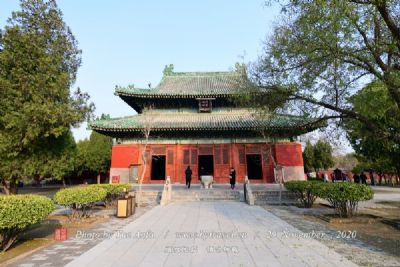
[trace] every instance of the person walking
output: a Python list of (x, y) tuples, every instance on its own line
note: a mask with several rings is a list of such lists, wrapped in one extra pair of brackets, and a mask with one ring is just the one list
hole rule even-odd
[(191, 171), (190, 166), (187, 166), (187, 169), (185, 171), (186, 181), (186, 185), (188, 189), (190, 188), (192, 175), (192, 169)]
[(231, 189), (233, 190), (235, 188), (236, 180), (236, 172), (234, 168), (232, 167), (230, 171), (230, 179)]

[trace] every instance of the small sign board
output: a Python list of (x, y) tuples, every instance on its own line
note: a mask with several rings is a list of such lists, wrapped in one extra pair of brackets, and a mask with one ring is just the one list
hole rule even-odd
[(68, 239), (67, 228), (61, 227), (59, 228), (57, 228), (54, 233), (54, 239), (57, 241), (64, 241)]
[(112, 183), (115, 184), (119, 184), (120, 182), (120, 175), (115, 175), (117, 176), (112, 176)]

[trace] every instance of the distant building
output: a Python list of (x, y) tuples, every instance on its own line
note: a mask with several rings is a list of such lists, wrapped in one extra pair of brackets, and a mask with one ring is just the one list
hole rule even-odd
[[(174, 72), (172, 64), (164, 70), (164, 76), (158, 86), (152, 89), (126, 88), (117, 88), (115, 93), (139, 114), (127, 117), (94, 121), (90, 125), (91, 129), (114, 138), (110, 176), (110, 182), (134, 182), (143, 171), (142, 154), (148, 159), (143, 183), (163, 183), (166, 177), (170, 176), (173, 183), (185, 183), (185, 167), (190, 166), (193, 172), (192, 181), (197, 183), (200, 171), (205, 174), (213, 175), (216, 183), (229, 183), (229, 170), (233, 165), (237, 174), (237, 182), (242, 182), (245, 174), (255, 183), (274, 183), (273, 157), (277, 164), (284, 166), (286, 180), (304, 180), (304, 175), (301, 145), (292, 141), (296, 136), (314, 130), (311, 119), (280, 114), (261, 117), (249, 108), (232, 99), (239, 94), (240, 83), (247, 80), (245, 71), (219, 72)], [(144, 155), (145, 139), (143, 134), (145, 128), (150, 128), (150, 136)], [(258, 91), (259, 96), (266, 96), (267, 92)], [(262, 132), (269, 134), (264, 138)]]

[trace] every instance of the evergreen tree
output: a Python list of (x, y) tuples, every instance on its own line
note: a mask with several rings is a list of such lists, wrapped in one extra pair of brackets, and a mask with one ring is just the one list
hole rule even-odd
[(85, 139), (77, 142), (77, 150), (74, 167), (74, 175), (79, 176), (86, 176), (89, 174), (88, 171), (87, 163), (88, 155), (89, 139)]
[(314, 159), (313, 166), (315, 171), (317, 172), (322, 169), (326, 170), (334, 165), (334, 163), (332, 153), (332, 149), (331, 145), (327, 142), (322, 140), (318, 140), (316, 144), (314, 146)]
[[(97, 174), (97, 182), (100, 183), (100, 174), (104, 174), (108, 172), (110, 168), (111, 162), (112, 138), (108, 136), (103, 135), (93, 131), (90, 136), (89, 143), (87, 150), (87, 156), (86, 165), (89, 170)], [(102, 115), (101, 119), (104, 119), (106, 116)]]
[[(75, 172), (77, 176), (82, 176), (86, 179), (94, 178), (92, 177), (96, 175), (99, 182), (100, 174), (104, 174), (108, 172), (110, 168), (111, 160), (112, 138), (92, 131), (90, 138), (78, 142), (77, 147), (77, 154), (75, 164)], [(100, 119), (104, 119), (109, 118), (109, 116), (103, 114)]]
[[(358, 121), (350, 120), (345, 120), (345, 128), (351, 144), (361, 162), (357, 169), (359, 171), (363, 166), (366, 169), (372, 168), (382, 173), (396, 173), (400, 177), (400, 143), (396, 142), (392, 140), (388, 140), (382, 136), (371, 133), (367, 127)], [(351, 98), (350, 100), (354, 108), (357, 112), (361, 112), (372, 120), (382, 128), (385, 128), (387, 132), (400, 133), (400, 113), (396, 112), (397, 108), (395, 103), (391, 98), (385, 85), (379, 81), (374, 81), (366, 86)]]
[(309, 172), (313, 169), (314, 155), (313, 147), (310, 141), (307, 141), (303, 154), (304, 166), (305, 172)]
[(332, 149), (331, 145), (327, 142), (322, 140), (318, 140), (316, 144), (312, 145), (310, 141), (307, 141), (306, 146), (303, 153), (304, 165), (305, 171), (309, 171), (314, 170), (317, 174), (320, 169), (326, 170), (334, 165), (332, 153)]
[[(0, 37), (0, 176), (7, 193), (16, 193), (16, 185), (24, 177), (32, 174), (31, 170), (38, 166), (36, 159), (41, 160), (43, 155), (49, 159), (54, 151), (54, 143), (58, 143), (57, 148), (62, 151), (67, 137), (71, 127), (77, 125), (87, 119), (93, 109), (93, 105), (88, 103), (89, 96), (78, 89), (72, 95), (70, 89), (75, 81), (78, 68), (81, 63), (80, 51), (77, 47), (77, 43), (70, 30), (62, 20), (62, 15), (54, 0), (21, 0), (21, 10), (13, 13)], [(42, 176), (47, 172), (46, 168), (40, 168), (37, 175)]]

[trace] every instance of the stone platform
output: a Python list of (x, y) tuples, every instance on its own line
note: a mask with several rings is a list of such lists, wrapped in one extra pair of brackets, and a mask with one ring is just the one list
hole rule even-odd
[[(230, 184), (214, 184), (212, 189), (203, 189), (200, 184), (193, 184), (189, 190), (185, 185), (179, 184), (172, 184), (172, 202), (207, 201), (244, 201), (243, 184), (237, 184), (235, 189), (231, 191)], [(256, 205), (275, 204), (279, 203), (279, 184), (252, 184), (251, 186), (254, 196)], [(163, 187), (163, 185), (142, 185), (142, 195), (141, 202), (151, 205), (156, 205), (160, 203)], [(282, 194), (282, 203), (287, 204), (292, 204), (296, 202), (293, 194), (283, 189)], [(138, 192), (138, 188), (136, 185), (132, 191)]]

